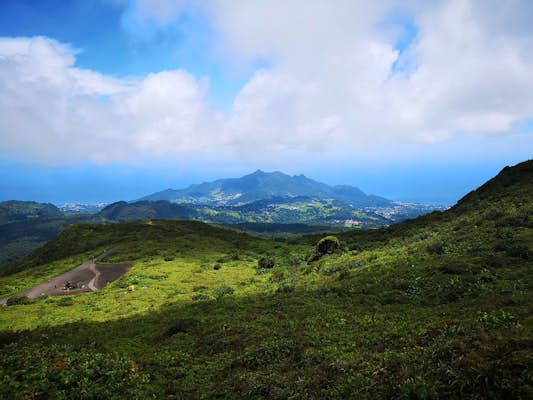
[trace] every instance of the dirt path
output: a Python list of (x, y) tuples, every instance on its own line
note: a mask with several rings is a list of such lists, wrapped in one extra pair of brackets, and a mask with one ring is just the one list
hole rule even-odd
[(100, 272), (96, 269), (96, 265), (94, 263), (90, 263), (92, 264), (89, 267), (90, 271), (94, 273), (94, 277), (89, 281), (87, 285), (88, 289), (92, 291), (96, 291), (97, 289), (95, 285), (95, 283), (99, 277), (100, 276)]
[[(29, 298), (35, 298), (45, 294), (50, 295), (55, 295), (76, 294), (86, 292), (96, 291), (105, 287), (108, 283), (117, 279), (130, 269), (131, 265), (126, 264), (106, 265), (96, 265), (97, 261), (113, 253), (117, 249), (111, 249), (71, 270), (53, 278), (34, 287), (17, 294), (17, 296), (25, 296)], [(66, 281), (71, 282), (75, 282), (81, 287), (71, 290), (64, 290)], [(0, 304), (6, 304), (8, 298), (0, 298)]]

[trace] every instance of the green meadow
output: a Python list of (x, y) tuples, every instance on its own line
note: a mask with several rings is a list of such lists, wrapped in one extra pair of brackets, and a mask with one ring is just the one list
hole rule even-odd
[(325, 235), (312, 235), (273, 240), (262, 238), (200, 222), (156, 220), (110, 224), (76, 224), (21, 261), (10, 265), (0, 278), (0, 296), (7, 297), (68, 270), (111, 248), (118, 250), (101, 262), (133, 264), (125, 275), (98, 292), (69, 296), (44, 297), (0, 308), (0, 398), (13, 399), (150, 399), (393, 399), (533, 399), (533, 161), (503, 170), (501, 174), (464, 198), (454, 208), (381, 229), (348, 231), (335, 234), (339, 243), (324, 251), (317, 244)]

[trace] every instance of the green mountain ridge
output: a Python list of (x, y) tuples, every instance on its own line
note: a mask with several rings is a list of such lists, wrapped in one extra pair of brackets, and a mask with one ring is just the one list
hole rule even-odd
[(332, 199), (341, 201), (355, 207), (380, 206), (391, 205), (391, 201), (378, 196), (368, 195), (356, 188), (348, 185), (330, 186), (313, 180), (302, 175), (290, 176), (278, 171), (269, 173), (258, 170), (253, 173), (240, 178), (220, 179), (215, 181), (192, 185), (187, 188), (178, 190), (174, 189), (169, 189), (146, 196), (138, 200), (167, 200), (178, 203), (193, 203), (213, 205), (240, 205), (260, 200), (264, 200), (274, 197), (311, 197), (317, 199)]
[[(75, 398), (300, 399), (529, 399), (533, 391), (533, 160), (503, 170), (498, 176), (462, 199), (455, 207), (380, 229), (339, 232), (340, 249), (319, 255), (316, 244), (324, 235), (309, 235), (287, 240), (267, 240), (196, 221), (153, 220), (107, 224), (73, 224), (54, 239), (20, 262), (18, 272), (0, 278), (0, 296), (11, 296), (108, 249), (117, 248), (117, 252), (105, 259), (105, 263), (133, 263), (129, 273), (99, 292), (59, 298), (40, 298), (24, 304), (0, 308), (0, 397)], [(129, 293), (125, 287), (134, 284), (138, 289)]]
[(49, 203), (41, 203), (26, 201), (9, 200), (7, 201), (0, 202), (0, 225), (7, 224), (7, 223), (38, 219), (42, 220), (47, 219), (53, 219), (62, 217), (63, 213), (55, 206)]

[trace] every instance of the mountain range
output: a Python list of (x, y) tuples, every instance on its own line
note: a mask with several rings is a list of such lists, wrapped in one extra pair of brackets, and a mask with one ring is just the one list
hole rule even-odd
[(281, 172), (266, 172), (258, 170), (253, 173), (239, 178), (223, 179), (192, 185), (183, 189), (168, 189), (148, 195), (139, 199), (152, 201), (165, 200), (177, 203), (190, 203), (212, 205), (241, 205), (275, 197), (307, 197), (317, 199), (331, 199), (343, 202), (353, 207), (373, 207), (390, 206), (393, 202), (380, 196), (368, 195), (356, 187), (345, 185), (332, 186), (310, 179), (303, 175), (290, 176)]

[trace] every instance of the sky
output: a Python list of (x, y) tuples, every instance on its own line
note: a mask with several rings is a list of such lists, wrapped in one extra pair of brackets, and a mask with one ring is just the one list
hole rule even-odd
[(258, 169), (300, 174), (331, 184), (351, 184), (367, 192), (397, 200), (451, 204), (505, 167), (533, 157), (533, 2), (526, 0), (372, 0), (79, 0), (1, 0), (0, 5), (0, 200), (15, 199), (56, 202), (87, 202), (129, 200), (157, 191), (225, 177), (239, 177)]

